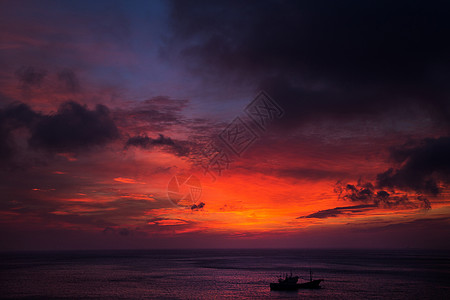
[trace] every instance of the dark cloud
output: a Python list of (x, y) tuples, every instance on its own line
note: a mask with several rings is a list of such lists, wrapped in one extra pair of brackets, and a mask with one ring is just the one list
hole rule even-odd
[(261, 81), (258, 88), (267, 91), (283, 108), (286, 112), (283, 118), (275, 125), (281, 125), (283, 129), (292, 129), (313, 121), (329, 120), (348, 121), (353, 119), (362, 120), (383, 114), (388, 110), (401, 110), (407, 103), (402, 99), (398, 99), (396, 94), (390, 94), (382, 88), (379, 90), (361, 85), (346, 85), (341, 87), (331, 88), (326, 87), (317, 89), (312, 89), (304, 87), (295, 82), (295, 79), (286, 77), (282, 75), (277, 77), (266, 78)]
[(13, 139), (13, 130), (23, 127), (31, 127), (34, 122), (35, 122), (39, 115), (32, 110), (28, 105), (21, 103), (15, 103), (17, 104), (12, 104), (0, 110), (0, 160), (7, 160), (13, 156), (15, 147)]
[(117, 127), (112, 119), (108, 108), (103, 105), (97, 105), (94, 110), (90, 110), (85, 106), (70, 101), (61, 105), (56, 113), (51, 115), (42, 116), (35, 126), (31, 130), (31, 137), (29, 143), (34, 147), (56, 152), (60, 151), (75, 152), (81, 149), (86, 149), (95, 146), (102, 146), (118, 138), (119, 135)]
[(191, 206), (191, 210), (199, 210), (204, 209), (202, 208), (206, 205), (205, 204), (204, 202), (200, 202), (199, 204), (195, 204)]
[(399, 168), (392, 168), (383, 173), (377, 175), (377, 185), (381, 188), (396, 188), (415, 191), (421, 193), (436, 195), (440, 193), (443, 185), (447, 185), (450, 180), (450, 137), (441, 137), (436, 139), (426, 139), (415, 145), (407, 144), (391, 149), (391, 157), (395, 163), (400, 165)]
[(27, 142), (32, 148), (41, 149), (52, 152), (69, 152), (73, 153), (90, 148), (94, 146), (102, 146), (116, 139), (119, 135), (118, 130), (110, 115), (108, 108), (102, 105), (98, 105), (94, 110), (90, 110), (86, 107), (74, 102), (67, 102), (62, 104), (56, 113), (47, 115), (32, 110), (27, 104), (19, 103), (11, 104), (0, 110), (0, 160), (6, 161), (10, 161), (18, 150), (18, 146), (15, 141), (18, 135), (15, 129), (24, 128), (29, 131), (30, 137)]
[(172, 1), (171, 17), (172, 39), (168, 44), (168, 56), (177, 51), (188, 68), (196, 74), (223, 83), (227, 81), (249, 83), (267, 91), (287, 111), (282, 121), (290, 127), (318, 117), (361, 118), (382, 114), (389, 110), (402, 109), (406, 106), (417, 105), (433, 114), (438, 121), (450, 122), (450, 105), (448, 101), (450, 90), (446, 79), (450, 74), (450, 44), (445, 37), (450, 35), (450, 23), (446, 13), (450, 8), (450, 4), (443, 1), (367, 1), (347, 0), (341, 1), (323, 0), (314, 2), (302, 1), (188, 1)]
[[(418, 142), (410, 142), (390, 149), (390, 156), (396, 166), (378, 174), (375, 183), (359, 181), (356, 185), (338, 183), (335, 190), (341, 199), (354, 202), (373, 203), (378, 206), (389, 207), (405, 207), (416, 208), (419, 202), (424, 209), (431, 209), (431, 204), (427, 197), (440, 195), (443, 190), (447, 188), (450, 181), (450, 159), (448, 153), (450, 153), (450, 137), (441, 137), (439, 138), (428, 138)], [(413, 192), (413, 196), (407, 195)]]
[(42, 69), (36, 68), (32, 66), (23, 66), (16, 71), (16, 75), (18, 79), (24, 88), (27, 88), (35, 86), (39, 87), (43, 81), (47, 74), (47, 71)]
[(306, 218), (317, 218), (321, 219), (333, 217), (337, 217), (341, 215), (347, 215), (362, 212), (377, 207), (377, 205), (371, 204), (362, 204), (364, 205), (360, 205), (341, 207), (336, 207), (332, 209), (322, 210), (319, 211), (306, 216), (302, 216), (297, 218), (297, 219)]
[(145, 135), (141, 136), (134, 136), (129, 138), (125, 145), (126, 149), (131, 146), (140, 147), (144, 149), (151, 149), (155, 147), (162, 147), (168, 149), (175, 154), (179, 156), (187, 156), (190, 152), (189, 148), (185, 145), (186, 142), (175, 141), (168, 137), (163, 136), (165, 135), (160, 134), (158, 138), (154, 139), (149, 137)]
[(75, 73), (75, 72), (69, 69), (64, 69), (66, 70), (61, 70), (57, 75), (59, 81), (62, 85), (65, 90), (72, 93), (76, 93), (80, 91), (80, 84), (78, 78)]
[[(370, 183), (358, 183), (358, 185), (348, 184), (343, 188), (342, 187), (338, 185), (336, 189), (340, 192), (339, 193), (340, 197), (345, 200), (349, 200), (355, 202), (362, 202), (366, 203), (372, 201), (375, 194), (373, 185)], [(343, 191), (345, 191), (344, 193), (343, 195)]]
[(363, 182), (360, 180), (356, 185), (352, 184), (347, 184), (345, 185), (340, 182), (338, 182), (335, 188), (335, 192), (338, 193), (340, 199), (353, 202), (360, 202), (373, 205), (377, 207), (392, 208), (417, 208), (421, 207), (427, 209), (431, 208), (431, 205), (428, 199), (424, 196), (419, 194), (412, 196), (392, 190), (390, 193), (384, 190), (377, 189), (371, 182)]

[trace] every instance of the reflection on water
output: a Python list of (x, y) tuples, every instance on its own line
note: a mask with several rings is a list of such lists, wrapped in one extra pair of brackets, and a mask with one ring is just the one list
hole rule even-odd
[[(444, 252), (340, 250), (157, 250), (140, 251), (93, 251), (1, 254), (0, 289), (4, 298), (36, 297), (55, 298), (112, 298), (155, 299), (159, 298), (180, 299), (209, 299), (213, 298), (232, 299), (290, 299), (294, 298), (321, 299), (420, 299), (446, 299), (450, 294), (450, 284), (446, 278), (450, 278), (450, 256)], [(310, 267), (313, 271), (315, 278), (324, 278), (323, 288), (318, 290), (280, 291), (270, 291), (268, 283), (276, 281), (281, 272), (291, 272), (308, 280)]]

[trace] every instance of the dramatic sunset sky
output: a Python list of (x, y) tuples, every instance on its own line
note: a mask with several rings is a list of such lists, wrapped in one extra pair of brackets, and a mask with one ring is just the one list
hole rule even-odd
[[(450, 248), (450, 23), (448, 1), (316, 1), (0, 1), (0, 250), (64, 249), (273, 247), (384, 248)], [(212, 142), (215, 146), (234, 119), (245, 122), (256, 136), (239, 157), (223, 147), (231, 161), (219, 175), (213, 167), (204, 173), (204, 151)], [(263, 131), (255, 127), (245, 109), (262, 90), (285, 112), (271, 117)], [(179, 206), (168, 195), (169, 182), (176, 175), (197, 177), (202, 187), (201, 197)]]

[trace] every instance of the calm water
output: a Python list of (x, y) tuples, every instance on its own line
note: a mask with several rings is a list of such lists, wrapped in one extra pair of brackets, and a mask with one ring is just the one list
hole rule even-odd
[[(445, 252), (357, 250), (181, 250), (140, 250), (138, 251), (94, 251), (0, 254), (0, 297), (5, 298), (56, 299), (71, 298), (98, 299), (161, 299), (323, 299), (450, 299), (450, 254)], [(292, 271), (302, 277), (308, 278), (310, 266), (314, 273), (314, 277), (325, 279), (320, 290), (302, 290), (291, 292), (282, 292), (270, 291), (269, 284), (282, 272)]]

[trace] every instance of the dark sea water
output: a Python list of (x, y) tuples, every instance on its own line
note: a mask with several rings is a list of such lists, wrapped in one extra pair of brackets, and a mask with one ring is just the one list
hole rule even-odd
[[(127, 251), (38, 252), (32, 253), (0, 253), (0, 298), (25, 299), (71, 299), (75, 298), (90, 299), (450, 299), (450, 254), (442, 251), (416, 251), (344, 250), (141, 250)], [(323, 278), (322, 289), (316, 290), (302, 290), (290, 292), (269, 291), (269, 283), (275, 281), (280, 272), (292, 272), (307, 279), (311, 268), (315, 278)]]

